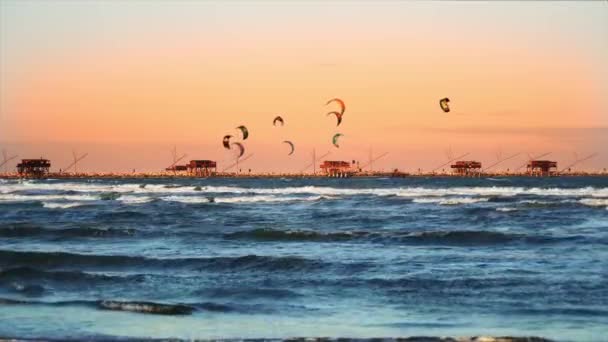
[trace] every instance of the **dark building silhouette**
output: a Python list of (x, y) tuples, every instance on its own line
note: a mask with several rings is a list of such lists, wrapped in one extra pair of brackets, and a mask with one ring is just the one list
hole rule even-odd
[(352, 166), (349, 162), (343, 161), (324, 161), (320, 166), (320, 168), (327, 176), (332, 177), (349, 177), (354, 174), (354, 170)]
[(481, 174), (481, 169), (482, 165), (481, 162), (473, 161), (456, 161), (456, 163), (451, 165), (451, 167), (456, 174), (464, 176), (477, 175)]
[(188, 166), (190, 165), (174, 165), (174, 166), (166, 168), (165, 170), (168, 171), (175, 172), (179, 172), (188, 171)]
[(207, 160), (191, 160), (189, 164), (186, 165), (189, 173), (192, 175), (206, 177), (215, 175), (217, 171), (217, 164), (215, 161)]
[(21, 177), (41, 178), (46, 177), (49, 173), (51, 165), (50, 160), (41, 158), (39, 159), (23, 159), (17, 166), (17, 171)]
[(543, 160), (530, 160), (527, 165), (527, 172), (532, 175), (549, 176), (557, 172), (557, 162), (553, 161)]

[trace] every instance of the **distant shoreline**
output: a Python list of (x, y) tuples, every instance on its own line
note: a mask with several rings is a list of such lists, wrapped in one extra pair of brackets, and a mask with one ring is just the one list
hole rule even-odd
[[(273, 342), (278, 342), (282, 341), (289, 342), (348, 342), (352, 341), (363, 342), (373, 342), (377, 341), (386, 342), (552, 342), (553, 340), (536, 336), (528, 337), (522, 337), (504, 336), (500, 337), (484, 336), (462, 337), (441, 337), (423, 336), (421, 337), (398, 337), (368, 338), (346, 337), (341, 338), (329, 337), (306, 337), (284, 338), (233, 338), (211, 339), (196, 339), (196, 341), (214, 341), (235, 342), (239, 341), (252, 342), (268, 341)], [(143, 337), (145, 338), (102, 336), (91, 336), (83, 339), (93, 341), (164, 341), (168, 340), (175, 341), (190, 341), (185, 339), (173, 338), (167, 339), (161, 338)], [(38, 341), (78, 341), (83, 340), (76, 338), (34, 338), (0, 337), (0, 342), (7, 341)]]
[(270, 179), (293, 178), (428, 178), (432, 177), (439, 178), (486, 178), (490, 177), (511, 178), (523, 177), (532, 178), (541, 178), (545, 177), (549, 178), (572, 177), (608, 177), (608, 172), (579, 172), (563, 173), (546, 176), (533, 175), (525, 173), (485, 173), (466, 176), (448, 173), (426, 173), (380, 172), (368, 173), (364, 172), (351, 174), (341, 177), (330, 177), (324, 174), (295, 173), (218, 173), (211, 176), (203, 176), (184, 174), (141, 172), (143, 173), (80, 173), (76, 174), (68, 173), (50, 173), (42, 177), (23, 177), (15, 173), (0, 173), (0, 179), (113, 179), (194, 179), (217, 178), (255, 178)]

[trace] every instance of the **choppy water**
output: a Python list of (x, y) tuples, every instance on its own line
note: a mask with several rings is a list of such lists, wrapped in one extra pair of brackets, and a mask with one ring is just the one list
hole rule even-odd
[(352, 336), (536, 335), (560, 340), (605, 341), (608, 337), (608, 178), (492, 179), (414, 178), (410, 179), (233, 179), (165, 180), (0, 181), (0, 336), (75, 338), (110, 336), (202, 338), (227, 337)]

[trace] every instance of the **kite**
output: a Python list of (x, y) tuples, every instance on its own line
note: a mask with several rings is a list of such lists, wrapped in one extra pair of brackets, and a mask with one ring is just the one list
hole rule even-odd
[(326, 105), (328, 105), (333, 102), (337, 102), (340, 105), (341, 109), (340, 113), (341, 115), (344, 114), (346, 108), (345, 105), (344, 101), (338, 98), (334, 98), (326, 102)]
[(243, 136), (243, 140), (246, 140), (248, 138), (249, 134), (248, 130), (245, 126), (241, 125), (242, 126), (238, 126), (237, 129), (241, 130)]
[(334, 115), (336, 116), (337, 120), (337, 126), (339, 126), (342, 120), (342, 115), (341, 113), (336, 111), (332, 111), (332, 112), (327, 113), (328, 116), (333, 114)]
[(340, 133), (338, 133), (334, 135), (332, 139), (332, 144), (338, 148), (339, 148), (338, 141), (338, 139), (342, 136), (344, 135)]
[(294, 153), (295, 149), (295, 148), (294, 144), (290, 141), (283, 141), (283, 143), (285, 143), (289, 145), (291, 149), (291, 150), (288, 155), (292, 155)]
[(446, 113), (450, 111), (449, 105), (448, 104), (450, 100), (447, 97), (442, 99), (439, 102), (441, 109)]
[(284, 125), (284, 121), (282, 117), (280, 116), (276, 116), (278, 117), (275, 117), (273, 121), (273, 125), (276, 126), (277, 122), (281, 122), (280, 123), (282, 127)]
[(244, 146), (240, 143), (239, 142), (236, 142), (232, 143), (232, 145), (236, 145), (239, 149), (240, 150), (239, 153), (238, 158), (239, 158), (244, 155), (245, 150)]
[(225, 135), (223, 139), (223, 144), (224, 148), (229, 149), (230, 149), (230, 138), (232, 138), (232, 135)]

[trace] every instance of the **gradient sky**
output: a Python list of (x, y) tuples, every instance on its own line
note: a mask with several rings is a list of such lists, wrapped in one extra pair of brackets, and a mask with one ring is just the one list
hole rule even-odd
[[(192, 159), (216, 159), (224, 166), (234, 157), (220, 145), (223, 134), (235, 134), (234, 126), (248, 125), (251, 135), (246, 142), (247, 152), (256, 155), (242, 167), (260, 171), (298, 171), (309, 162), (313, 147), (320, 154), (332, 150), (331, 159), (367, 160), (371, 145), (375, 154), (389, 151), (389, 155), (375, 164), (378, 168), (407, 170), (428, 169), (445, 162), (448, 147), (456, 154), (470, 152), (470, 157), (490, 165), (500, 154), (549, 152), (563, 166), (578, 156), (599, 151), (599, 156), (581, 167), (585, 169), (608, 168), (608, 1), (585, 2), (513, 1), (498, 2), (404, 1), (215, 2), (211, 1), (23, 1), (0, 0), (0, 147), (23, 158), (46, 156), (57, 169), (70, 163), (72, 149), (90, 154), (80, 168), (92, 171), (160, 170), (170, 163), (173, 145)], [(325, 101), (333, 97), (343, 98), (348, 105), (342, 125), (337, 130), (334, 119), (326, 116)], [(452, 113), (442, 114), (437, 100), (449, 96)], [(331, 146), (331, 136), (338, 131), (344, 134), (340, 150)], [(285, 117), (285, 128), (272, 127), (272, 120), (277, 113)], [(296, 143), (296, 153), (288, 158), (285, 138)], [(523, 156), (503, 165), (512, 169), (525, 161)]]

